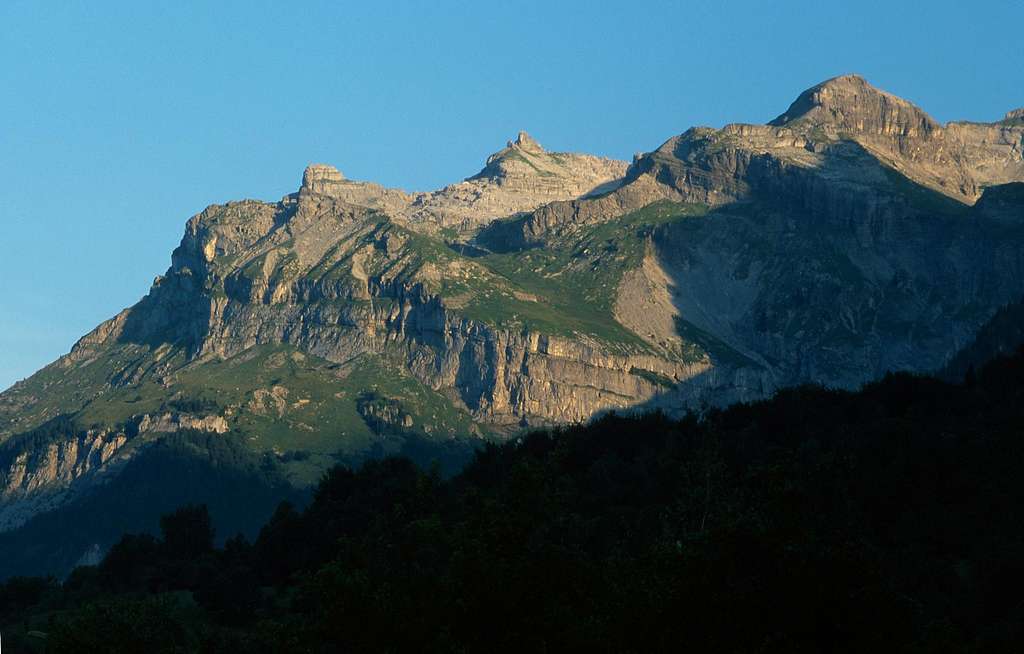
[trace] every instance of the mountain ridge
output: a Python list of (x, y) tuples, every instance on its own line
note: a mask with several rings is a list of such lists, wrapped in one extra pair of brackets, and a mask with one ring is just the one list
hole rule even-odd
[[(16, 463), (0, 471), (0, 499), (22, 522), (89, 489), (144, 449), (185, 428), (237, 435), (296, 487), (308, 486), (324, 468), (418, 440), (438, 445), (506, 438), (524, 427), (584, 421), (608, 411), (661, 409), (671, 413), (764, 398), (780, 387), (812, 381), (852, 389), (891, 370), (934, 371), (965, 346), (997, 308), (1024, 295), (1024, 204), (1022, 200), (1024, 124), (936, 124), (921, 110), (851, 75), (812, 86), (771, 124), (692, 128), (626, 163), (586, 155), (548, 152), (524, 132), (490, 157), (479, 173), (437, 191), (414, 193), (353, 180), (326, 163), (307, 166), (299, 189), (275, 203), (248, 200), (211, 206), (189, 219), (170, 266), (141, 301), (83, 337), (64, 357), (0, 395), (0, 440)], [(78, 428), (55, 434), (42, 450), (19, 448), (17, 437), (60, 415), (95, 431), (89, 438), (116, 445), (95, 456), (77, 443)]]

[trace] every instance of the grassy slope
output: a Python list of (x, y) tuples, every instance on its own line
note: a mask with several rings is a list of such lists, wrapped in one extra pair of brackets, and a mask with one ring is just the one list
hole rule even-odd
[(311, 482), (337, 457), (353, 457), (380, 445), (386, 450), (398, 446), (373, 432), (356, 409), (360, 393), (369, 392), (398, 401), (404, 411), (414, 416), (413, 434), (430, 439), (445, 440), (474, 433), (470, 415), (456, 408), (448, 399), (375, 356), (366, 355), (341, 366), (302, 353), (288, 346), (259, 346), (230, 359), (205, 361), (182, 368), (167, 388), (150, 378), (138, 385), (111, 391), (85, 407), (76, 417), (81, 424), (117, 424), (134, 415), (172, 410), (183, 404), (196, 403), (209, 407), (208, 412), (227, 416), (231, 428), (242, 434), (255, 451), (272, 451), (285, 460), (290, 476), (296, 481)]
[[(493, 253), (473, 260), (485, 267), (505, 284), (475, 289), (476, 293), (459, 311), (471, 318), (503, 326), (522, 325), (546, 333), (570, 337), (584, 335), (621, 349), (643, 350), (648, 347), (638, 336), (618, 323), (613, 315), (616, 293), (623, 274), (640, 266), (644, 255), (647, 237), (656, 226), (706, 214), (705, 206), (659, 202), (614, 220), (595, 225), (556, 239), (546, 247), (511, 253)], [(462, 289), (451, 289), (448, 293), (455, 294)]]
[[(153, 362), (156, 357), (149, 347), (135, 344), (119, 344), (104, 351), (98, 355), (72, 364), (57, 362), (51, 364), (6, 393), (3, 398), (6, 402), (27, 404), (25, 408), (0, 415), (0, 432), (16, 433), (30, 429), (43, 422), (60, 414), (75, 413), (106, 391), (112, 378), (120, 371)], [(164, 353), (167, 349), (158, 351), (157, 355)]]

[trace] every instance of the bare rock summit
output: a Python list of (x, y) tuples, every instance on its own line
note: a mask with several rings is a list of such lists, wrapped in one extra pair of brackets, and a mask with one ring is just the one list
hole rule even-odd
[(324, 183), (341, 182), (345, 180), (344, 176), (338, 169), (333, 166), (325, 164), (310, 164), (304, 171), (302, 184), (304, 187), (311, 188), (315, 185)]
[(910, 137), (926, 137), (939, 128), (939, 124), (923, 111), (908, 101), (873, 87), (860, 75), (844, 75), (823, 82), (801, 93), (784, 113), (768, 124), (772, 126), (790, 126), (799, 121), (833, 129), (837, 132), (851, 132)]
[(299, 195), (328, 197), (353, 205), (385, 212), (393, 218), (417, 224), (429, 232), (445, 228), (471, 233), (492, 220), (534, 210), (550, 202), (575, 199), (591, 193), (614, 188), (628, 169), (626, 162), (585, 154), (548, 152), (525, 131), (520, 131), (515, 139), (508, 141), (506, 147), (488, 157), (484, 168), (473, 176), (435, 191), (409, 193), (373, 183), (346, 179), (335, 167), (324, 164), (312, 164), (306, 168)]

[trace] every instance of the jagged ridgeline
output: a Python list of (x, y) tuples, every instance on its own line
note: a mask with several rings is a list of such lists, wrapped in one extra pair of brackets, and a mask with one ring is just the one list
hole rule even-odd
[(257, 457), (269, 488), (307, 488), (331, 465), (399, 451), (456, 469), (476, 443), (506, 437), (527, 426), (583, 421), (605, 411), (659, 408), (677, 414), (693, 407), (763, 398), (782, 386), (808, 382), (852, 388), (892, 370), (929, 371), (942, 367), (1001, 306), (1024, 297), (1024, 125), (1017, 110), (1000, 122), (939, 124), (913, 105), (848, 75), (803, 92), (784, 114), (767, 124), (691, 129), (628, 164), (588, 155), (548, 152), (525, 133), (489, 158), (480, 173), (435, 192), (411, 193), (347, 179), (333, 166), (310, 165), (298, 191), (273, 204), (249, 200), (212, 206), (190, 219), (170, 267), (141, 301), (87, 335), (64, 357), (0, 395), (0, 529), (27, 529), (45, 514), (91, 497), (140, 456), (182, 431), (216, 436)]

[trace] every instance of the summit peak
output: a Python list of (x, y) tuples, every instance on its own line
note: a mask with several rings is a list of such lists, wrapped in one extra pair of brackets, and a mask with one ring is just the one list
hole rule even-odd
[(484, 171), (481, 171), (480, 176), (487, 172), (489, 167), (500, 163), (508, 159), (509, 155), (517, 153), (524, 153), (532, 155), (543, 155), (547, 154), (545, 149), (525, 131), (519, 131), (515, 140), (508, 140), (505, 147), (499, 151), (494, 153), (488, 157)]
[(336, 167), (326, 164), (313, 163), (306, 167), (303, 176), (302, 186), (308, 188), (318, 183), (329, 182), (340, 182), (345, 180), (344, 176)]
[(527, 152), (537, 153), (541, 153), (545, 152), (544, 148), (525, 131), (519, 131), (517, 137), (514, 141), (508, 141), (507, 147), (512, 148), (514, 147)]
[(855, 74), (847, 74), (826, 80), (804, 91), (797, 98), (784, 113), (767, 124), (774, 126), (790, 126), (796, 123), (830, 126), (844, 132), (913, 136), (927, 134), (940, 126), (921, 109), (907, 101), (873, 86), (862, 76)]

